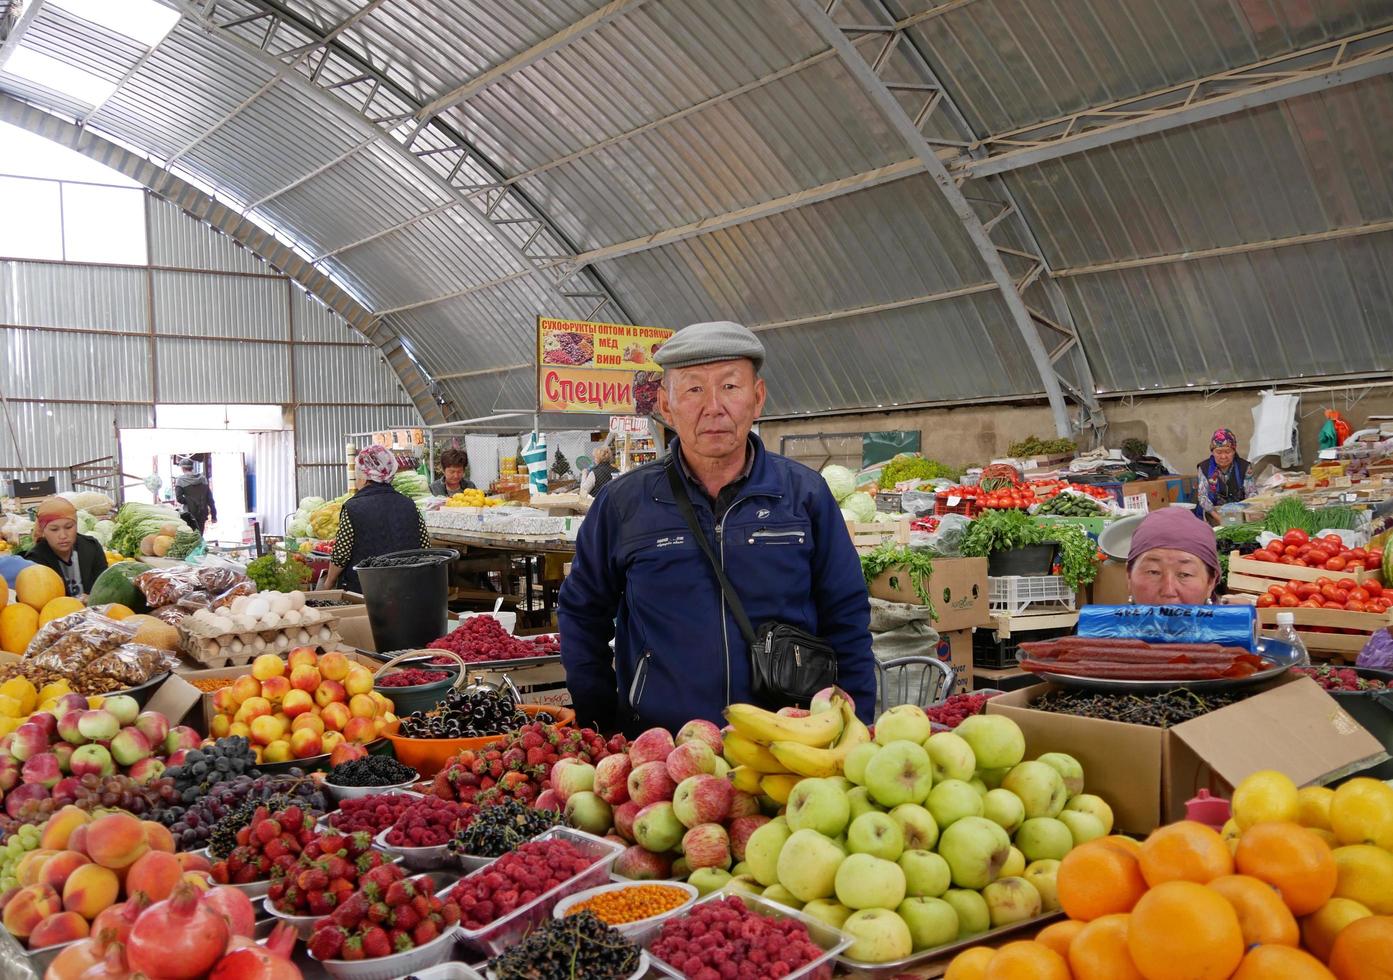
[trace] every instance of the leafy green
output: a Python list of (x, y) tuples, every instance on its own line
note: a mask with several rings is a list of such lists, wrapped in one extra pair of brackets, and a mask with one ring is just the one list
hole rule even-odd
[(1013, 458), (1022, 458), (1076, 453), (1079, 449), (1073, 439), (1061, 438), (1049, 440), (1042, 440), (1033, 435), (1024, 440), (1011, 444), (1008, 448), (1007, 455)]
[(1272, 507), (1263, 523), (1263, 529), (1279, 535), (1293, 529), (1299, 529), (1313, 535), (1324, 529), (1354, 529), (1360, 526), (1361, 516), (1357, 510), (1343, 506), (1334, 506), (1311, 510), (1297, 496), (1285, 496)]
[(956, 481), (961, 478), (962, 471), (934, 460), (912, 455), (899, 455), (887, 462), (881, 472), (879, 486), (883, 489), (893, 489), (897, 483), (913, 479), (928, 480), (941, 478)]
[(185, 526), (175, 535), (174, 540), (164, 557), (171, 559), (186, 559), (203, 545), (203, 539), (199, 533)]
[(868, 585), (884, 572), (896, 569), (904, 569), (908, 574), (911, 587), (923, 605), (928, 607), (932, 618), (938, 618), (928, 591), (928, 582), (933, 570), (933, 558), (928, 552), (886, 543), (861, 556), (863, 575)]
[(960, 551), (964, 556), (985, 557), (997, 552), (1053, 543), (1059, 546), (1060, 575), (1070, 587), (1076, 589), (1093, 581), (1097, 573), (1096, 546), (1092, 540), (1080, 527), (1055, 523), (1042, 526), (1021, 510), (988, 510), (975, 519), (964, 536)]
[(274, 555), (265, 555), (250, 562), (247, 567), (247, 575), (256, 584), (259, 591), (272, 591), (289, 592), (302, 589), (310, 580), (312, 573), (308, 566), (299, 561), (289, 560), (282, 562)]
[(1071, 589), (1076, 590), (1093, 581), (1096, 576), (1098, 566), (1096, 561), (1097, 547), (1093, 540), (1079, 527), (1070, 525), (1053, 525), (1046, 531), (1060, 548), (1059, 557), (1060, 575)]
[(875, 500), (869, 494), (862, 492), (855, 492), (846, 497), (841, 503), (841, 508), (855, 515), (856, 521), (864, 523), (873, 521), (876, 513)]
[(822, 469), (821, 475), (832, 493), (835, 500), (842, 502), (856, 490), (855, 473), (846, 467), (835, 464), (829, 464)]
[(1237, 545), (1257, 542), (1265, 529), (1261, 523), (1248, 523), (1243, 524), (1222, 526), (1215, 529), (1215, 536), (1218, 542)]

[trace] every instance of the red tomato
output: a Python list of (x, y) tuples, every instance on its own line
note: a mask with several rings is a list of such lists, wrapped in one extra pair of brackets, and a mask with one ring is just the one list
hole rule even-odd
[(1279, 598), (1279, 606), (1286, 608), (1296, 607), (1300, 605), (1300, 601), (1296, 596), (1289, 594), (1285, 594)]
[[(1319, 589), (1318, 594), (1326, 599), (1335, 601), (1343, 592), (1335, 586), (1327, 585)], [(1347, 599), (1347, 593), (1344, 593), (1346, 597)], [(1344, 601), (1343, 599), (1338, 601)]]
[(1297, 557), (1300, 553), (1300, 547), (1295, 544), (1287, 544), (1283, 550), (1284, 554), (1288, 557)]
[(1289, 592), (1294, 592), (1300, 589), (1304, 585), (1310, 584), (1297, 579), (1293, 579), (1286, 582), (1286, 587)]
[(1365, 603), (1352, 598), (1344, 604), (1347, 611), (1360, 612), (1364, 612), (1367, 608)]
[(1346, 603), (1349, 599), (1349, 594), (1347, 590), (1337, 587), (1334, 591), (1333, 600), (1341, 604)]
[(1257, 597), (1256, 606), (1260, 608), (1268, 608), (1276, 605), (1277, 600), (1272, 594), (1265, 593)]
[(1376, 597), (1381, 596), (1384, 591), (1382, 584), (1375, 580), (1368, 580), (1361, 585), (1371, 596)]
[(1328, 551), (1322, 548), (1313, 548), (1308, 552), (1306, 556), (1308, 560), (1312, 565), (1319, 566), (1324, 565), (1333, 555)]
[(1323, 586), (1329, 584), (1335, 584), (1331, 578), (1322, 576), (1316, 580), (1316, 584)]
[(1358, 587), (1358, 583), (1354, 579), (1346, 577), (1341, 579), (1336, 583), (1337, 587), (1348, 591)]
[(1299, 607), (1322, 608), (1322, 603), (1316, 599), (1308, 599), (1299, 603)]
[(1346, 569), (1348, 563), (1346, 559), (1337, 555), (1328, 560), (1325, 564), (1326, 569), (1332, 571), (1342, 571)]
[(1379, 572), (1382, 567), (1382, 560), (1381, 556), (1377, 558), (1373, 557), (1367, 558), (1364, 563), (1365, 570), (1371, 572)]
[(1298, 557), (1293, 560), (1293, 564), (1300, 567), (1310, 567), (1310, 563), (1309, 563), (1303, 558)]
[(1273, 584), (1267, 588), (1267, 593), (1277, 598), (1287, 593), (1287, 589), (1283, 585), (1277, 584)]
[(1278, 562), (1284, 564), (1291, 565), (1295, 563), (1295, 559), (1284, 555), (1278, 559)]
[(1303, 530), (1295, 528), (1288, 531), (1283, 537), (1283, 541), (1287, 544), (1301, 544), (1309, 541), (1311, 537)]
[(1371, 594), (1365, 589), (1356, 585), (1355, 587), (1348, 589), (1349, 599), (1353, 601), (1367, 602), (1371, 598)]
[(1351, 556), (1362, 560), (1368, 557), (1368, 553), (1366, 549), (1361, 547), (1357, 547), (1350, 550)]
[(1251, 558), (1256, 561), (1263, 562), (1274, 562), (1276, 559), (1271, 552), (1269, 552), (1264, 549), (1259, 549), (1252, 554)]

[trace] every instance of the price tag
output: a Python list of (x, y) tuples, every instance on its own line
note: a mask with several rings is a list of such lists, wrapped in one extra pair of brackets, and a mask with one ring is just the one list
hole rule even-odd
[(1143, 494), (1129, 495), (1124, 498), (1124, 508), (1129, 511), (1144, 513), (1149, 511), (1148, 497), (1144, 492)]
[(955, 506), (960, 502), (961, 498), (956, 495), (950, 495), (947, 499), (946, 504), (949, 508)]

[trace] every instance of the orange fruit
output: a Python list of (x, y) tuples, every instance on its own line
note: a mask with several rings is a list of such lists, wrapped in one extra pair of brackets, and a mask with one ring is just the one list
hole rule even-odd
[(1125, 914), (1105, 915), (1087, 924), (1074, 940), (1069, 949), (1068, 961), (1075, 980), (1146, 980), (1133, 963), (1128, 947), (1129, 915)]
[(1148, 885), (1153, 887), (1166, 881), (1183, 880), (1204, 884), (1218, 877), (1233, 874), (1233, 857), (1220, 834), (1205, 824), (1183, 820), (1159, 828), (1152, 833), (1141, 846), (1139, 859), (1141, 871)]
[(1141, 843), (1133, 838), (1118, 834), (1115, 834), (1099, 839), (1105, 842), (1122, 848), (1134, 855), (1139, 855), (1141, 847)]
[(1354, 922), (1372, 915), (1369, 909), (1353, 899), (1335, 897), (1314, 913), (1304, 918), (1301, 924), (1303, 947), (1324, 960), (1328, 960), (1338, 935)]
[(1048, 946), (1067, 959), (1070, 945), (1073, 940), (1085, 926), (1085, 922), (1069, 919), (1046, 926), (1035, 938), (1035, 941)]
[(1103, 915), (1129, 912), (1148, 889), (1137, 859), (1127, 848), (1105, 838), (1090, 842), (1069, 852), (1061, 862), (1056, 877), (1057, 893), (1061, 908), (1072, 919), (1090, 921)]
[(944, 975), (944, 980), (983, 980), (987, 963), (996, 955), (996, 948), (977, 946), (966, 950), (954, 957)]
[(1333, 894), (1337, 883), (1337, 866), (1330, 848), (1314, 833), (1293, 823), (1261, 823), (1245, 830), (1235, 856), (1235, 862), (1239, 873), (1253, 876), (1276, 887), (1293, 913), (1298, 916), (1311, 914), (1325, 904)]
[(1300, 932), (1295, 918), (1274, 887), (1256, 878), (1244, 875), (1226, 875), (1209, 882), (1208, 886), (1226, 899), (1237, 913), (1245, 945), (1279, 945), (1295, 947), (1300, 945)]
[(1035, 941), (1015, 941), (1002, 946), (988, 962), (982, 980), (1071, 980), (1070, 970), (1063, 957), (1049, 947)]
[(1328, 964), (1331, 970), (1339, 980), (1387, 980), (1393, 976), (1393, 916), (1371, 916), (1352, 923), (1337, 936)]
[(1319, 960), (1302, 950), (1280, 945), (1262, 945), (1254, 948), (1246, 954), (1238, 969), (1232, 976), (1232, 980), (1335, 980), (1334, 975)]
[(1127, 943), (1134, 964), (1147, 980), (1221, 980), (1230, 976), (1237, 968), (1244, 955), (1244, 943), (1238, 918), (1232, 906), (1216, 891), (1193, 882), (1174, 881), (1164, 883), (1148, 891), (1137, 903), (1130, 916)]

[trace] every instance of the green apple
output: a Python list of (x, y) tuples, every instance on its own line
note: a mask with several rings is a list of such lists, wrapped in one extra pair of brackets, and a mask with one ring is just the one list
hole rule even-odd
[(836, 787), (844, 794), (848, 793), (855, 785), (843, 775), (832, 775), (834, 776), (824, 777), (824, 782), (828, 783)]
[(1091, 794), (1080, 794), (1073, 797), (1066, 803), (1065, 811), (1076, 811), (1090, 814), (1099, 819), (1103, 826), (1105, 835), (1112, 833), (1114, 822), (1114, 814), (1109, 804), (1099, 796)]
[(976, 759), (970, 746), (962, 737), (952, 732), (940, 732), (930, 736), (924, 746), (929, 755), (933, 770), (933, 779), (935, 784), (948, 779), (967, 781), (972, 778), (976, 767)]
[(829, 780), (816, 778), (804, 778), (796, 784), (788, 797), (786, 819), (791, 830), (812, 829), (828, 837), (835, 837), (845, 829), (850, 817), (850, 806), (846, 793), (837, 785)]
[(895, 911), (909, 928), (914, 952), (935, 948), (954, 941), (958, 937), (959, 925), (957, 913), (953, 906), (940, 898), (928, 897), (907, 897)]
[(889, 811), (889, 815), (902, 829), (905, 849), (920, 849), (929, 850), (934, 848), (939, 838), (939, 828), (928, 810), (917, 804), (908, 803), (898, 805)]
[(985, 769), (978, 769), (974, 778), (981, 780), (983, 784), (989, 789), (1000, 788), (1005, 777), (1009, 772), (1011, 767), (1001, 767), (1003, 768)]
[[(793, 831), (779, 851), (776, 864), (777, 878), (776, 883), (782, 885), (799, 900), (805, 902), (832, 896), (835, 891), (836, 873), (846, 855), (832, 840), (811, 829)], [(747, 859), (750, 848), (747, 844)]]
[(777, 863), (781, 850), (793, 832), (783, 817), (777, 817), (756, 829), (747, 840), (745, 848), (745, 863), (749, 865), (750, 873), (765, 887), (778, 883)]
[(1013, 876), (1002, 878), (987, 885), (981, 892), (987, 904), (992, 928), (998, 928), (1041, 915), (1042, 903), (1040, 894), (1031, 883), (1022, 877)]
[(1009, 834), (1014, 834), (1025, 820), (1025, 811), (1020, 799), (1008, 790), (997, 788), (988, 791), (983, 799), (983, 816), (1001, 826)]
[(854, 912), (843, 924), (842, 930), (854, 939), (843, 955), (849, 959), (869, 963), (883, 963), (906, 958), (913, 952), (913, 944), (909, 927), (895, 912), (884, 908), (872, 908)]
[(843, 775), (854, 784), (864, 786), (864, 773), (870, 759), (876, 755), (880, 748), (876, 742), (867, 742), (856, 746), (850, 750), (843, 761)]
[(692, 871), (688, 862), (684, 856), (680, 856), (673, 861), (671, 872), (671, 877), (675, 880), (687, 880)]
[(998, 825), (981, 817), (964, 817), (942, 832), (937, 850), (949, 864), (954, 885), (960, 888), (981, 889), (995, 879), (1009, 855), (1011, 844), (1006, 832)]
[(897, 862), (905, 874), (906, 882), (906, 894), (911, 897), (940, 897), (951, 886), (951, 871), (945, 859), (937, 853), (926, 850), (915, 849), (903, 851)]
[(687, 829), (676, 815), (673, 803), (666, 801), (659, 801), (643, 807), (634, 818), (633, 829), (636, 843), (653, 853), (661, 853), (674, 849), (678, 845)]
[(1009, 849), (1008, 857), (998, 872), (998, 877), (1017, 876), (1023, 872), (1027, 864), (1026, 858), (1017, 847), (1013, 846)]
[(867, 854), (850, 854), (838, 867), (834, 881), (835, 894), (840, 903), (851, 909), (896, 908), (905, 897), (906, 881), (904, 873), (898, 864)]
[(740, 876), (731, 878), (722, 889), (723, 894), (748, 894), (761, 897), (765, 889), (752, 876)]
[(804, 905), (801, 910), (803, 914), (825, 923), (840, 930), (847, 919), (853, 911), (832, 899), (817, 899)]
[(890, 708), (875, 720), (875, 740), (878, 745), (885, 746), (894, 741), (904, 740), (921, 744), (928, 740), (932, 733), (932, 723), (923, 709), (916, 705), (904, 704)]
[(974, 775), (967, 783), (983, 797), (989, 792), (989, 789), (980, 777)]
[(796, 910), (803, 908), (803, 903), (794, 896), (786, 888), (777, 884), (764, 889), (763, 894), (764, 898)]
[(869, 792), (864, 786), (854, 786), (847, 794), (850, 810), (850, 819), (853, 823), (859, 816), (871, 812), (883, 812), (870, 797)]
[(1076, 847), (1086, 842), (1106, 836), (1107, 832), (1102, 822), (1093, 814), (1066, 809), (1058, 815), (1058, 820), (1064, 824), (1071, 833), (1073, 845)]
[(730, 764), (720, 755), (716, 755), (714, 762), (715, 767), (712, 774), (723, 779), (727, 778), (731, 768)]
[(1059, 752), (1051, 752), (1040, 755), (1036, 761), (1049, 765), (1059, 773), (1064, 782), (1066, 789), (1071, 797), (1082, 793), (1084, 786), (1084, 771), (1082, 765), (1073, 756)]
[(753, 874), (747, 862), (741, 861), (733, 866), (729, 872), (732, 876), (737, 876), (745, 874)]
[(941, 783), (936, 783), (930, 791), (925, 805), (941, 831), (963, 817), (972, 816), (982, 816), (984, 812), (983, 798), (965, 781), (957, 779), (949, 779)]
[(1018, 725), (1004, 715), (982, 714), (967, 717), (954, 730), (956, 734), (966, 741), (973, 751), (977, 766), (984, 769), (1008, 768), (1018, 764), (1025, 756), (1025, 738)]
[(1012, 792), (1021, 799), (1027, 818), (1044, 817), (1055, 817), (1063, 809), (1068, 797), (1063, 781), (1057, 770), (1047, 764), (1035, 761), (1027, 761), (1014, 766), (1002, 782), (1001, 787)]
[(689, 884), (696, 888), (699, 896), (703, 896), (722, 889), (731, 881), (733, 876), (723, 869), (711, 867), (695, 869), (687, 879)]
[(1047, 859), (1061, 860), (1074, 846), (1074, 841), (1068, 826), (1060, 820), (1046, 817), (1036, 817), (1025, 820), (1014, 836), (1016, 845), (1028, 861)]
[(985, 900), (979, 892), (966, 889), (951, 889), (943, 894), (942, 898), (955, 909), (958, 915), (960, 939), (983, 933), (990, 929), (990, 913)]
[(1057, 860), (1046, 859), (1034, 862), (1027, 866), (1022, 876), (1035, 887), (1041, 898), (1043, 912), (1052, 912), (1060, 910), (1056, 880), (1060, 864)]
[(866, 786), (873, 800), (881, 806), (892, 807), (905, 803), (922, 804), (927, 797), (932, 785), (932, 766), (926, 751), (920, 743), (904, 740), (897, 740), (884, 745), (868, 763), (864, 775)]
[(904, 834), (899, 824), (887, 814), (875, 811), (861, 815), (853, 820), (847, 831), (847, 846), (850, 853), (863, 853), (891, 861), (897, 860), (904, 849)]

